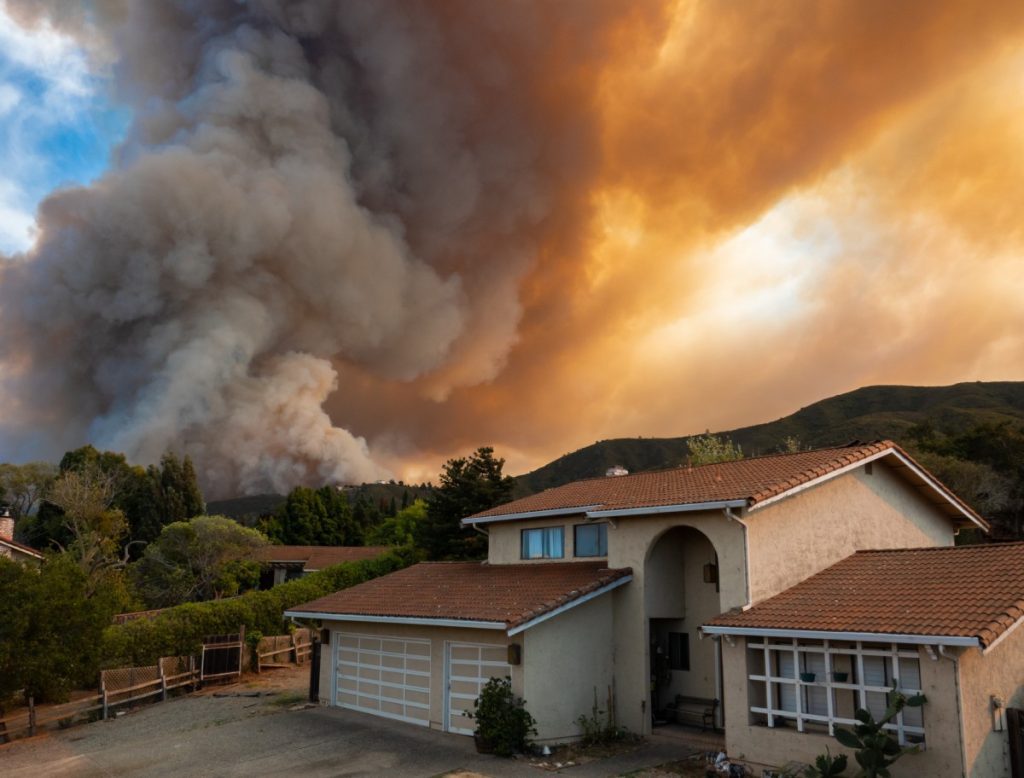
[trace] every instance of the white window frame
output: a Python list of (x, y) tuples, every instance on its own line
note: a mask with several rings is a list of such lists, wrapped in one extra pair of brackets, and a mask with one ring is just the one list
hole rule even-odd
[[(520, 531), (520, 558), (525, 561), (545, 559), (565, 559), (565, 528), (563, 524), (558, 526), (526, 528)], [(527, 534), (532, 532), (542, 533), (541, 554), (537, 556), (526, 556), (527, 544), (526, 540)], [(550, 551), (548, 538), (557, 534), (559, 538), (559, 555), (555, 555)]]
[[(852, 691), (856, 696), (856, 708), (867, 708), (867, 693), (889, 694), (893, 687), (864, 685), (864, 657), (882, 657), (889, 661), (888, 672), (898, 690), (908, 696), (920, 694), (922, 690), (903, 687), (900, 681), (899, 659), (912, 659), (920, 662), (920, 656), (915, 647), (893, 643), (885, 645), (829, 641), (804, 642), (794, 637), (791, 641), (766, 639), (762, 642), (747, 642), (748, 650), (761, 650), (762, 661), (754, 661), (750, 655), (748, 678), (750, 682), (762, 684), (765, 694), (765, 706), (750, 706), (750, 712), (766, 716), (768, 727), (774, 727), (778, 719), (795, 721), (798, 732), (805, 732), (805, 724), (809, 722), (826, 725), (829, 735), (834, 736), (836, 725), (855, 726), (860, 723), (854, 719), (841, 718), (836, 712), (835, 691), (840, 690)], [(893, 722), (884, 727), (896, 734), (898, 741), (902, 746), (914, 744), (924, 745), (925, 739), (924, 719), (920, 727), (906, 724), (902, 710)], [(806, 665), (804, 660), (808, 654), (824, 654), (825, 678), (811, 682), (801, 681), (798, 676)], [(827, 711), (825, 715), (813, 714), (805, 711), (805, 691), (812, 687), (826, 689)], [(780, 710), (775, 704), (776, 690), (783, 685), (796, 686), (796, 711)], [(849, 682), (835, 682), (832, 678), (835, 656), (849, 656), (853, 672)], [(781, 652), (792, 653), (795, 678), (775, 676), (772, 669), (778, 666), (774, 655)], [(914, 736), (916, 740), (910, 741), (907, 736)]]

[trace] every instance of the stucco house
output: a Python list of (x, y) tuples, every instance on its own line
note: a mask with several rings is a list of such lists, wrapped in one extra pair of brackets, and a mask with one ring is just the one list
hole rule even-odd
[[(560, 741), (579, 736), (576, 719), (611, 697), (618, 723), (644, 735), (678, 698), (722, 701), (713, 707), (714, 725), (724, 727), (729, 754), (761, 765), (806, 760), (836, 745), (827, 732), (848, 719), (851, 699), (875, 704), (878, 689), (895, 683), (925, 690), (930, 703), (897, 722), (903, 742), (923, 742), (932, 775), (963, 775), (1001, 756), (1006, 734), (993, 736), (992, 715), (979, 713), (978, 699), (998, 696), (1004, 705), (1020, 702), (1016, 680), (1024, 674), (1024, 631), (1016, 632), (1024, 603), (1024, 580), (1018, 575), (971, 576), (980, 565), (1006, 572), (1020, 546), (951, 548), (961, 527), (988, 528), (984, 520), (894, 444), (888, 441), (574, 482), (463, 519), (465, 525), (488, 534), (488, 560), (483, 563), (423, 563), (291, 609), (287, 616), (321, 619), (330, 645), (323, 647), (320, 687), (324, 702), (458, 733), (473, 731), (465, 713), (488, 677), (508, 675), (538, 722), (538, 741)], [(950, 580), (947, 601), (925, 585), (934, 579)], [(791, 598), (804, 620), (780, 608), (778, 598)], [(839, 667), (848, 668), (846, 682), (831, 681)], [(856, 553), (879, 549), (926, 549), (912, 552)], [(814, 671), (815, 682), (800, 682), (800, 674)], [(827, 601), (831, 614), (812, 604)]]
[(38, 564), (44, 558), (42, 553), (35, 549), (14, 540), (14, 531), (15, 523), (7, 508), (1, 508), (0, 513), (0, 557), (7, 558), (14, 561)]

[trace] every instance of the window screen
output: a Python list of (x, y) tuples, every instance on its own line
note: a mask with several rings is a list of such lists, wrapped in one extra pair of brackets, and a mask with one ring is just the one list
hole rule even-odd
[(574, 530), (574, 552), (576, 557), (594, 557), (607, 555), (607, 524), (595, 524), (575, 525)]

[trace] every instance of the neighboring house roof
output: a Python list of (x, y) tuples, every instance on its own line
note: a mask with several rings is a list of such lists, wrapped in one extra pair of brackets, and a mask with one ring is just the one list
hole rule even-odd
[(338, 564), (375, 558), (387, 552), (390, 548), (386, 546), (365, 546), (361, 547), (347, 546), (330, 547), (326, 546), (304, 546), (270, 545), (259, 548), (256, 558), (260, 561), (271, 564), (277, 563), (301, 566), (307, 571), (314, 571)]
[(883, 458), (926, 498), (959, 523), (971, 523), (987, 529), (986, 521), (891, 441), (748, 458), (742, 460), (583, 480), (550, 489), (473, 515), (462, 521), (469, 524), (583, 512), (589, 518), (712, 508), (743, 507), (752, 510), (871, 461)]
[(795, 632), (855, 633), (912, 636), (936, 639), (911, 641), (942, 643), (938, 638), (961, 638), (947, 643), (990, 646), (1024, 617), (1024, 543), (950, 547), (860, 551), (746, 611), (723, 614), (709, 621), (702, 629), (710, 634), (785, 634)]
[(631, 569), (606, 569), (603, 562), (548, 563), (493, 565), (477, 562), (424, 562), (287, 610), (287, 616), (330, 618), (357, 621), (386, 621), (504, 629), (512, 634), (631, 580)]
[(41, 552), (29, 546), (20, 543), (16, 541), (3, 538), (0, 538), (0, 544), (20, 553), (42, 560), (44, 556)]

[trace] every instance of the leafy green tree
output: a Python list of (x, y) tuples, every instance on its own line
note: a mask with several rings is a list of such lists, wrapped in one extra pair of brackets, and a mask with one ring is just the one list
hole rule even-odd
[(319, 489), (296, 487), (271, 519), (264, 521), (261, 528), (273, 542), (288, 545), (321, 545), (326, 546), (363, 545), (362, 528), (357, 520), (344, 492), (334, 487), (326, 486)]
[(427, 512), (427, 503), (423, 500), (416, 500), (410, 505), (404, 508), (394, 516), (387, 518), (379, 524), (368, 529), (365, 538), (366, 545), (411, 546), (415, 544), (420, 525), (426, 520)]
[(164, 607), (185, 602), (210, 600), (234, 595), (257, 584), (259, 579), (260, 565), (255, 552), (268, 541), (260, 532), (242, 526), (233, 520), (222, 516), (198, 516), (187, 521), (175, 522), (164, 527), (159, 537), (146, 547), (141, 559), (131, 566), (131, 577), (139, 594), (151, 607)]
[(864, 709), (856, 709), (855, 719), (859, 722), (852, 731), (842, 728), (836, 728), (835, 735), (840, 744), (855, 751), (854, 757), (860, 767), (855, 778), (889, 778), (890, 774), (889, 767), (899, 759), (908, 754), (916, 753), (920, 750), (920, 746), (902, 747), (890, 731), (884, 727), (895, 720), (900, 711), (907, 707), (920, 707), (927, 702), (926, 697), (920, 694), (907, 697), (894, 688), (888, 695), (887, 708), (881, 718), (876, 721), (870, 712)]
[(440, 484), (428, 498), (426, 520), (418, 525), (417, 545), (426, 551), (428, 558), (438, 560), (477, 559), (486, 556), (486, 538), (470, 529), (461, 526), (461, 519), (511, 500), (515, 484), (513, 477), (503, 475), (504, 460), (495, 458), (491, 447), (481, 447), (467, 458), (457, 458), (446, 461), (440, 477)]
[(5, 594), (0, 600), (0, 706), (19, 690), (39, 701), (59, 701), (66, 698), (73, 688), (96, 685), (103, 631), (121, 604), (116, 590), (105, 588), (88, 595), (89, 582), (85, 574), (70, 556), (61, 554), (47, 559), (41, 567), (27, 566), (0, 559), (0, 590)]
[(743, 458), (742, 449), (730, 439), (719, 436), (706, 431), (705, 434), (689, 438), (687, 442), (689, 454), (688, 460), (690, 465), (701, 465), (713, 463), (739, 460)]
[[(122, 547), (136, 554), (140, 547), (156, 538), (165, 524), (203, 514), (205, 507), (192, 462), (188, 457), (181, 461), (172, 453), (165, 454), (159, 466), (142, 467), (129, 464), (123, 454), (99, 450), (89, 445), (66, 453), (59, 464), (58, 473), (81, 472), (101, 473), (112, 481), (114, 491), (110, 508), (119, 510), (125, 515), (126, 531), (121, 539)], [(43, 502), (36, 515), (27, 517), (23, 524), (24, 533), (31, 544), (39, 548), (66, 548), (73, 540), (61, 507), (51, 502)]]

